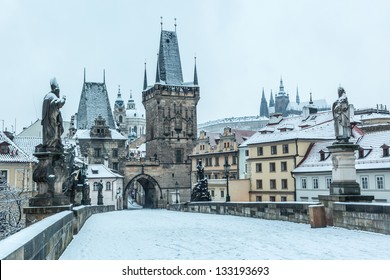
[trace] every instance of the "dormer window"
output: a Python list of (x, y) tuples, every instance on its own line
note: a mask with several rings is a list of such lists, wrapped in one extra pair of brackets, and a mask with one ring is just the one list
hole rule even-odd
[(380, 147), (383, 149), (383, 157), (389, 157), (389, 146), (385, 144)]
[(9, 152), (9, 145), (8, 143), (4, 141), (5, 142), (0, 143), (0, 153), (3, 154), (8, 154)]
[(358, 158), (361, 159), (359, 158), (364, 158), (364, 149), (360, 147), (358, 150)]
[(320, 161), (324, 161), (325, 159), (325, 153), (322, 149), (319, 153), (320, 155)]

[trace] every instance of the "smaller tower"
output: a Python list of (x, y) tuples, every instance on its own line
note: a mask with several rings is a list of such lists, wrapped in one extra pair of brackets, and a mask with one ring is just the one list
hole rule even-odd
[(144, 74), (144, 80), (143, 89), (144, 91), (147, 87), (147, 79), (146, 64), (146, 60), (144, 64), (145, 65)]
[(118, 85), (118, 89), (117, 98), (114, 104), (114, 113), (113, 111), (115, 121), (118, 128), (122, 131), (126, 130), (125, 129), (125, 122), (126, 114), (124, 102), (121, 96), (120, 85)]
[(300, 102), (300, 99), (298, 90), (298, 86), (297, 85), (296, 98), (296, 102), (299, 106)]
[(264, 87), (262, 90), (262, 95), (260, 107), (260, 116), (263, 117), (269, 117), (269, 114), (267, 101), (265, 97), (264, 91)]

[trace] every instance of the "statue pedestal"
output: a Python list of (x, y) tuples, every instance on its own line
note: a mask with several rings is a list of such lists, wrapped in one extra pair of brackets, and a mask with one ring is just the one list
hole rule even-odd
[(330, 185), (330, 195), (360, 195), (360, 189), (359, 185), (356, 181), (356, 177), (355, 158), (354, 152), (358, 149), (359, 145), (356, 145), (351, 143), (339, 144), (341, 143), (336, 143), (331, 146), (327, 147), (332, 155), (332, 182)]

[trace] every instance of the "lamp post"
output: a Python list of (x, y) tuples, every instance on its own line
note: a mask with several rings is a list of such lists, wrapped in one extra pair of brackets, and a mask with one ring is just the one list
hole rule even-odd
[(175, 184), (176, 198), (176, 204), (180, 203), (178, 201), (178, 184), (177, 180)]
[(228, 160), (229, 159), (225, 158), (224, 171), (225, 171), (226, 181), (227, 193), (226, 198), (226, 202), (230, 202), (229, 187), (229, 177), (230, 165), (228, 164)]

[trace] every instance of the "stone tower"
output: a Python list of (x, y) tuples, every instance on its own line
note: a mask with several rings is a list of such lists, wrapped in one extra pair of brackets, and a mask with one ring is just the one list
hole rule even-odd
[(284, 91), (284, 87), (282, 78), (281, 77), (280, 83), (279, 92), (275, 97), (275, 113), (279, 113), (284, 115), (282, 116), (286, 116), (287, 114), (287, 107), (289, 103), (289, 95)]
[(266, 100), (264, 92), (264, 88), (263, 87), (262, 94), (262, 95), (260, 107), (260, 116), (269, 117), (268, 105)]
[(194, 75), (194, 81), (185, 83), (183, 81), (179, 49), (176, 31), (169, 31), (161, 30), (160, 42), (156, 74), (156, 83), (152, 86), (148, 86), (143, 90), (142, 99), (146, 114), (146, 158), (157, 158), (161, 163), (168, 164), (177, 164), (181, 165), (187, 161), (196, 140), (197, 124), (197, 105), (199, 98), (199, 89), (195, 62)]

